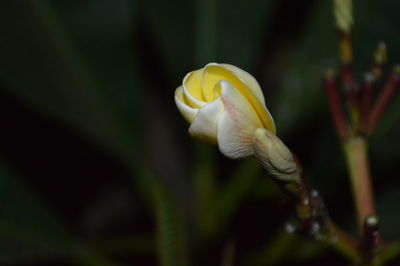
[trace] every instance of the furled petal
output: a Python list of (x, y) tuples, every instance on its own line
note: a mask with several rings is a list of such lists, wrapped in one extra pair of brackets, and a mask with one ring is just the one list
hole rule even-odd
[(225, 68), (220, 65), (212, 63), (214, 64), (209, 64), (205, 67), (203, 75), (203, 93), (207, 101), (209, 99), (206, 97), (215, 97), (215, 91), (214, 89), (215, 85), (211, 85), (223, 80), (227, 81), (232, 84), (232, 86), (236, 88), (239, 93), (243, 95), (252, 106), (260, 118), (262, 122), (264, 127), (271, 131), (271, 132), (276, 133), (275, 125), (271, 115), (263, 103), (259, 101), (253, 92), (247, 85), (234, 74), (229, 70)]
[(236, 74), (241, 80), (245, 82), (248, 87), (249, 87), (260, 102), (264, 105), (265, 105), (265, 101), (263, 93), (259, 84), (255, 78), (252, 75), (245, 71), (233, 65), (229, 64), (222, 64), (220, 65), (224, 67)]
[(218, 68), (221, 68), (218, 64), (214, 63), (208, 63), (204, 68), (202, 78), (202, 89), (205, 100), (209, 102), (213, 101), (216, 97), (215, 92), (215, 87), (219, 82), (220, 81), (225, 79), (225, 77), (218, 72)]
[(183, 94), (183, 87), (181, 86), (177, 88), (175, 92), (175, 101), (178, 108), (178, 109), (184, 118), (190, 123), (193, 121), (199, 109), (195, 109), (190, 107), (188, 102), (184, 95)]
[(240, 158), (249, 156), (253, 154), (253, 133), (256, 128), (263, 127), (263, 124), (253, 107), (245, 97), (234, 87), (229, 82), (221, 81), (221, 96), (224, 106), (224, 111), (220, 116), (218, 124), (218, 144), (221, 152), (228, 157), (233, 158)]
[(217, 144), (217, 127), (219, 118), (224, 109), (224, 106), (222, 102), (221, 97), (218, 97), (217, 99), (210, 103), (202, 107), (197, 114), (194, 120), (189, 129), (190, 135), (196, 139), (206, 143)]
[(203, 69), (193, 71), (189, 73), (184, 77), (183, 82), (183, 92), (191, 107), (198, 108), (202, 107), (206, 103), (204, 100), (202, 88), (202, 83)]

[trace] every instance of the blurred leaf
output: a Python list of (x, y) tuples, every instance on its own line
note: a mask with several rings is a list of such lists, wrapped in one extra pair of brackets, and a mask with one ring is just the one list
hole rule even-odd
[(0, 264), (5, 265), (42, 261), (42, 262), (63, 259), (75, 260), (83, 265), (93, 265), (93, 261), (98, 265), (112, 265), (99, 255), (93, 252), (93, 250), (72, 234), (62, 221), (42, 200), (34, 191), (24, 184), (23, 180), (4, 165), (4, 162), (0, 162)]
[(276, 1), (267, 1), (257, 0), (245, 1), (235, 0), (231, 1), (201, 0), (192, 1), (172, 0), (167, 2), (160, 0), (152, 0), (143, 2), (147, 22), (150, 26), (149, 30), (154, 34), (165, 61), (170, 65), (167, 71), (172, 81), (179, 82), (186, 72), (201, 67), (208, 62), (217, 61), (234, 64), (244, 68), (249, 68), (255, 65), (263, 48), (262, 42), (268, 27)]
[[(139, 102), (142, 87), (139, 75), (135, 72), (129, 56), (124, 60), (111, 61), (131, 54), (133, 40), (129, 39), (131, 27), (129, 21), (133, 13), (130, 1), (118, 0), (119, 6), (113, 1), (114, 12), (121, 12), (122, 16), (113, 16), (114, 20), (108, 20), (108, 27), (93, 30), (91, 20), (86, 19), (87, 13), (81, 13), (85, 10), (104, 17), (110, 11), (106, 2), (102, 2), (102, 8), (98, 5), (98, 1), (73, 2), (71, 6), (76, 8), (58, 15), (54, 6), (71, 2), (39, 0), (35, 1), (8, 2), (0, 11), (0, 20), (6, 25), (10, 24), (3, 36), (6, 40), (1, 50), (0, 79), (8, 93), (16, 97), (35, 110), (56, 122), (72, 128), (92, 142), (114, 155), (129, 168), (140, 193), (144, 199), (152, 197), (144, 194), (148, 193), (148, 173), (137, 150), (141, 147), (139, 131), (135, 127), (139, 125), (138, 118), (131, 115), (138, 114), (138, 110), (132, 109), (134, 98)], [(69, 25), (80, 43), (70, 38), (66, 25)], [(88, 60), (81, 55), (81, 46), (90, 59), (95, 68), (91, 67)], [(95, 53), (93, 47), (104, 50)], [(133, 83), (140, 89), (132, 90)], [(104, 42), (111, 46), (98, 46)], [(133, 97), (133, 91), (137, 92), (137, 97)], [(132, 73), (135, 77), (135, 82), (131, 79)]]
[(400, 217), (398, 215), (394, 215), (397, 213), (397, 203), (400, 196), (400, 192), (399, 188), (400, 184), (392, 182), (382, 191), (381, 190), (380, 196), (377, 200), (377, 204), (379, 212), (378, 211), (380, 217), (381, 223), (381, 231), (384, 239), (388, 241), (394, 241), (399, 239), (400, 235), (400, 229), (399, 225), (400, 221)]
[(236, 65), (248, 71), (255, 67), (264, 51), (265, 47), (263, 47), (264, 38), (271, 29), (273, 14), (276, 4), (280, 1), (249, 0), (245, 1), (239, 0), (222, 0), (217, 2), (216, 31), (216, 59), (222, 63), (228, 63)]
[[(375, 259), (376, 263), (376, 265), (397, 265), (398, 263), (400, 252), (400, 243), (396, 242), (397, 243), (392, 243), (386, 246), (385, 247), (384, 249), (379, 252), (378, 253)], [(394, 262), (397, 264), (390, 264), (388, 263), (393, 261), (391, 260), (398, 260)]]
[(195, 27), (195, 53), (194, 51), (195, 59), (194, 61), (197, 67), (215, 61), (216, 56), (217, 25), (217, 5), (218, 1), (214, 0), (196, 0), (194, 1), (196, 4), (194, 9), (196, 18)]
[(59, 218), (48, 208), (45, 205), (39, 197), (29, 188), (11, 171), (5, 167), (4, 163), (0, 161), (0, 246), (0, 264), (21, 261), (29, 261), (33, 259), (42, 259), (67, 256), (71, 249), (74, 238)]
[(311, 260), (314, 260), (324, 254), (327, 250), (326, 246), (311, 240), (305, 239), (298, 235), (291, 234), (285, 231), (279, 231), (269, 242), (268, 244), (260, 249), (253, 252), (244, 260), (242, 265), (262, 266), (263, 265), (286, 265), (288, 264), (293, 265), (301, 263), (306, 263)]
[(158, 246), (160, 256), (159, 258), (162, 266), (184, 266), (188, 265), (188, 257), (187, 244), (185, 234), (185, 224), (181, 210), (178, 205), (172, 197), (159, 182), (155, 181), (153, 189), (154, 190), (155, 210), (156, 214)]
[(282, 192), (277, 184), (273, 182), (272, 178), (269, 177), (267, 173), (265, 173), (263, 177), (258, 180), (257, 181), (257, 185), (253, 187), (252, 191), (250, 195), (251, 199), (254, 200), (258, 201), (269, 200), (274, 200), (283, 196)]
[(221, 266), (234, 266), (235, 264), (235, 258), (236, 242), (233, 240), (228, 240), (224, 245), (223, 251), (222, 254)]
[[(310, 239), (305, 239), (303, 238), (297, 246), (299, 248), (297, 248), (293, 250), (293, 255), (294, 256), (289, 259), (294, 263), (301, 262), (305, 264), (308, 262), (317, 260), (320, 257), (327, 253), (329, 246), (327, 245), (322, 244)], [(348, 262), (343, 258), (342, 265)]]
[(2, 89), (7, 89), (7, 92), (17, 97), (46, 116), (76, 129), (90, 140), (95, 141), (121, 156), (130, 158), (134, 156), (132, 138), (132, 133), (126, 125), (104, 89), (100, 84), (86, 61), (81, 55), (77, 46), (69, 37), (65, 27), (48, 0), (41, 0), (37, 1), (24, 1), (16, 3), (9, 3), (2, 9), (1, 20), (14, 23), (6, 30), (5, 35), (7, 40), (2, 49), (0, 69), (0, 78), (5, 85)]
[(240, 164), (232, 176), (230, 177), (228, 182), (223, 188), (219, 194), (218, 200), (216, 205), (218, 217), (216, 228), (217, 232), (226, 226), (229, 221), (233, 218), (235, 213), (236, 213), (246, 197), (249, 196), (249, 193), (256, 183), (256, 181), (263, 170), (255, 159), (251, 158), (246, 160)]
[[(175, 0), (166, 1), (162, 0), (151, 0), (149, 1), (142, 1), (141, 3), (145, 17), (145, 21), (148, 25), (149, 34), (154, 36), (158, 48), (161, 52), (163, 61), (168, 63), (166, 70), (168, 77), (173, 77), (172, 81), (179, 81), (186, 72), (193, 69), (194, 51), (194, 16), (195, 12), (194, 5), (195, 1)], [(171, 88), (171, 93), (176, 87)]]
[[(109, 1), (107, 0), (95, 0), (73, 1), (58, 1), (51, 1), (54, 11), (58, 16), (69, 38), (76, 47), (75, 49), (80, 55), (85, 64), (89, 65), (91, 71), (97, 82), (97, 89), (103, 91), (105, 95), (113, 106), (118, 115), (122, 115), (125, 121), (132, 122), (136, 121), (140, 108), (143, 103), (140, 99), (142, 98), (144, 90), (144, 84), (137, 60), (133, 60), (138, 56), (138, 44), (137, 36), (131, 33), (137, 32), (138, 26), (138, 1), (122, 0)], [(132, 123), (133, 128), (136, 126)]]
[(199, 175), (199, 180), (197, 183), (198, 189), (203, 198), (198, 205), (198, 214), (197, 218), (199, 234), (206, 242), (215, 238), (223, 231), (230, 222), (243, 203), (245, 198), (249, 196), (250, 191), (252, 191), (261, 172), (261, 168), (255, 159), (247, 159), (239, 164), (236, 170), (228, 180), (224, 187), (220, 189), (218, 193), (214, 192), (210, 193), (207, 189), (215, 190), (215, 184), (209, 185), (210, 180), (207, 176)]
[(210, 231), (213, 231), (212, 227), (216, 224), (218, 219), (215, 204), (216, 200), (217, 202), (218, 193), (217, 189), (215, 168), (216, 152), (214, 151), (215, 147), (206, 147), (199, 143), (196, 147), (196, 161), (196, 167), (193, 172), (194, 174), (194, 188), (196, 199), (195, 198), (196, 210), (196, 222), (198, 234), (200, 238), (207, 239), (210, 235)]
[(306, 124), (316, 120), (322, 115), (328, 111), (327, 106), (327, 102), (321, 84), (321, 75), (327, 68), (336, 67), (336, 36), (333, 27), (333, 22), (331, 14), (331, 1), (317, 1), (306, 23), (298, 43), (295, 47), (295, 53), (288, 69), (285, 74), (282, 87), (276, 97), (276, 101), (274, 104), (276, 114), (274, 118), (280, 131), (279, 135), (284, 135), (295, 130), (295, 128)]
[(90, 244), (93, 246), (103, 254), (122, 256), (131, 254), (138, 255), (143, 255), (152, 256), (156, 253), (154, 249), (155, 247), (154, 238), (152, 234), (144, 233), (139, 234), (135, 234), (134, 236), (120, 236), (109, 238), (102, 240), (98, 240)]
[(277, 265), (287, 260), (288, 256), (291, 252), (295, 246), (299, 245), (299, 238), (292, 234), (290, 234), (285, 231), (278, 232), (266, 246), (261, 248), (260, 250), (254, 251), (243, 261), (242, 265), (250, 265), (254, 266), (269, 265)]

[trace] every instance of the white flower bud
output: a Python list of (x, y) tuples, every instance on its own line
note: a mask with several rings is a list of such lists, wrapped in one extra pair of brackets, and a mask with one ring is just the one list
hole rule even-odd
[(261, 127), (265, 128), (274, 133), (276, 131), (273, 119), (265, 105), (264, 97), (261, 89), (258, 83), (253, 76), (237, 67), (227, 64), (222, 64), (210, 63), (201, 69), (193, 71), (186, 75), (181, 86), (176, 89), (175, 94), (175, 100), (179, 110), (186, 120), (190, 123), (189, 132), (191, 136), (200, 141), (217, 145), (222, 153), (226, 156), (233, 159), (246, 157), (253, 155), (253, 134), (255, 129)]

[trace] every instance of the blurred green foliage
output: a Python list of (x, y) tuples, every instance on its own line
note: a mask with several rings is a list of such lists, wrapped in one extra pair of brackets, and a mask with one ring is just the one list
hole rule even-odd
[[(327, 67), (337, 67), (336, 37), (329, 1), (195, 0), (108, 1), (104, 0), (24, 0), (2, 2), (0, 10), (0, 101), (2, 128), (0, 167), (0, 265), (161, 265), (166, 266), (201, 265), (339, 265), (344, 260), (328, 248), (283, 231), (283, 225), (290, 217), (281, 194), (254, 160), (230, 161), (218, 154), (216, 148), (194, 143), (187, 135), (187, 125), (175, 109), (173, 94), (185, 74), (211, 61), (231, 63), (253, 73), (262, 85), (268, 106), (276, 121), (279, 135), (300, 158), (311, 186), (321, 191), (335, 221), (354, 233), (351, 197), (343, 159), (320, 84), (321, 74)], [(397, 97), (372, 139), (371, 148), (372, 169), (384, 239), (400, 240), (400, 217), (396, 205), (400, 192), (397, 175), (398, 159), (400, 105)], [(382, 39), (388, 44), (390, 65), (399, 61), (400, 51), (395, 49), (400, 43), (398, 12), (400, 5), (397, 0), (355, 1), (355, 28), (354, 43), (357, 77), (361, 77), (371, 64), (374, 47)]]

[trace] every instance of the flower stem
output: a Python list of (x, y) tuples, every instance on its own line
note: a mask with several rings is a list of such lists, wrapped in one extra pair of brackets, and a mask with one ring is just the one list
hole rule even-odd
[(323, 81), (323, 86), (328, 99), (331, 112), (333, 117), (337, 132), (342, 140), (346, 139), (349, 134), (349, 130), (342, 108), (339, 95), (337, 79), (334, 75), (333, 71), (327, 71), (324, 76)]
[(400, 66), (396, 66), (394, 69), (392, 74), (385, 86), (381, 94), (373, 108), (370, 114), (369, 121), (369, 130), (372, 131), (375, 127), (379, 121), (385, 111), (387, 107), (389, 102), (393, 99), (395, 93), (400, 83)]
[(360, 136), (356, 136), (350, 138), (344, 142), (344, 150), (350, 174), (351, 183), (355, 202), (355, 206), (357, 214), (358, 226), (360, 233), (363, 234), (363, 228), (365, 219), (368, 215), (375, 214), (375, 206), (373, 193), (371, 184), (369, 164), (367, 152), (367, 146), (366, 139)]
[[(340, 253), (344, 256), (348, 258), (349, 260), (354, 261), (358, 259), (360, 255), (357, 247), (357, 243), (348, 235), (329, 219), (329, 220), (326, 221), (326, 227), (329, 233), (330, 237), (330, 241), (326, 241), (328, 245), (329, 244), (333, 245), (334, 248)], [(332, 241), (332, 239), (336, 239), (336, 241)]]

